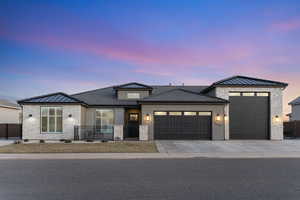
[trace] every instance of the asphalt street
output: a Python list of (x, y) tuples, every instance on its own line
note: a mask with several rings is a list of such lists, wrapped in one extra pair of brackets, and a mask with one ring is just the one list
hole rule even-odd
[(282, 199), (286, 200), (293, 199), (300, 200), (300, 159), (198, 159), (143, 159), (119, 160), (0, 160), (0, 200), (58, 200), (62, 199), (83, 200), (98, 199), (104, 200), (127, 199), (131, 200), (168, 199), (184, 200), (193, 199), (220, 199), (237, 200)]

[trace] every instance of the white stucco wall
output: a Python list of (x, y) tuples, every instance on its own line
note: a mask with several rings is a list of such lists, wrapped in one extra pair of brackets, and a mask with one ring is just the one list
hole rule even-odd
[(19, 109), (3, 107), (0, 106), (0, 123), (21, 123), (20, 119), (21, 109)]
[[(62, 107), (63, 107), (63, 133), (56, 133), (58, 134), (51, 133), (47, 134), (43, 133), (41, 133), (40, 118), (40, 111), (41, 105), (23, 105), (23, 139), (45, 139), (49, 140), (54, 139), (52, 140), (67, 139), (74, 139), (74, 126), (77, 125), (81, 125), (85, 118), (85, 114), (82, 112), (85, 112), (85, 108), (84, 108), (80, 105), (56, 105)], [(28, 118), (29, 114), (33, 114), (31, 118)], [(72, 118), (68, 118), (69, 114), (72, 114)], [(43, 107), (46, 106), (54, 106), (52, 105), (42, 105)]]
[[(225, 99), (229, 100), (229, 92), (247, 92), (245, 91), (254, 92), (270, 92), (270, 130), (270, 139), (275, 140), (282, 140), (283, 138), (283, 105), (282, 94), (283, 88), (258, 88), (246, 87), (242, 88), (238, 87), (218, 87), (214, 89), (214, 91), (216, 96)], [(229, 125), (230, 121), (229, 110), (229, 105), (228, 105), (226, 106), (225, 107), (225, 112), (228, 117), (229, 115), (229, 119), (225, 124), (225, 139), (229, 139)], [(274, 118), (277, 114), (281, 118), (280, 122), (275, 122)]]
[(291, 116), (290, 121), (300, 120), (300, 105), (292, 105)]

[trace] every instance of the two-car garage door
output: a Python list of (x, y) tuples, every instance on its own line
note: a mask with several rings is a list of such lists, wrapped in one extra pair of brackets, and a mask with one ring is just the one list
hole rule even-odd
[(212, 125), (211, 112), (189, 112), (191, 111), (186, 112), (182, 111), (183, 112), (173, 111), (175, 112), (169, 111), (162, 111), (158, 112), (154, 112), (154, 139), (184, 139), (182, 140), (191, 139), (211, 139), (212, 131)]

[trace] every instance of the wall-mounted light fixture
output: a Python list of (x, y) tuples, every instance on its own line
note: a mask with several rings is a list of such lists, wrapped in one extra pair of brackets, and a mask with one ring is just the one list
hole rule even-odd
[(228, 119), (228, 117), (225, 113), (224, 115), (224, 120), (227, 121)]
[(215, 118), (216, 121), (219, 122), (221, 121), (221, 117), (220, 114), (217, 114)]
[(72, 114), (69, 114), (68, 117), (71, 118), (72, 118)]
[(150, 121), (151, 117), (150, 118), (150, 114), (146, 114), (145, 119), (146, 121)]
[(277, 123), (281, 122), (281, 120), (279, 116), (277, 115), (274, 117), (274, 121)]
[(31, 117), (34, 115), (30, 114), (28, 116), (29, 118), (33, 118)]

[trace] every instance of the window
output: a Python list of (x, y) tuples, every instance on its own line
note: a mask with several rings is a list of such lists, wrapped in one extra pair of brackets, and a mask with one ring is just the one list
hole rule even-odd
[(96, 127), (98, 127), (101, 131), (101, 133), (108, 134), (112, 134), (113, 132), (114, 117), (114, 113), (113, 110), (96, 110), (96, 116), (95, 123)]
[(139, 114), (137, 113), (130, 113), (129, 116), (129, 121), (138, 121), (139, 118)]
[(140, 93), (127, 93), (127, 98), (130, 99), (139, 99), (140, 97)]
[(211, 116), (211, 112), (198, 112), (198, 115), (201, 116)]
[(154, 112), (154, 115), (157, 115), (162, 116), (167, 115), (167, 112), (163, 112), (165, 111), (161, 112)]
[(242, 95), (245, 96), (255, 96), (255, 93), (253, 92), (243, 92)]
[(187, 116), (196, 116), (198, 114), (195, 112), (184, 112), (184, 115)]
[(182, 112), (169, 112), (169, 115), (172, 116), (181, 116), (182, 114)]
[(240, 92), (231, 92), (230, 91), (229, 96), (241, 96)]
[(269, 93), (265, 92), (259, 92), (258, 91), (257, 96), (269, 96)]
[(62, 133), (63, 129), (62, 120), (62, 107), (41, 107), (41, 133)]

